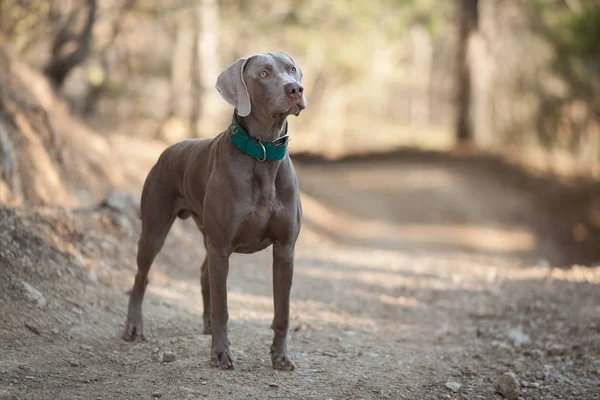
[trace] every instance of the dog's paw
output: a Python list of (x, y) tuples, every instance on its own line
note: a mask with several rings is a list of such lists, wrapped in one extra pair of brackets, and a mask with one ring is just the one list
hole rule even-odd
[(286, 355), (272, 355), (272, 364), (274, 369), (278, 370), (289, 371), (293, 371), (296, 367), (294, 362)]
[(211, 364), (215, 367), (222, 369), (234, 369), (234, 365), (235, 361), (231, 353), (230, 349), (226, 349), (225, 351), (213, 351), (211, 359)]
[(140, 323), (127, 323), (126, 327), (122, 335), (122, 339), (126, 341), (131, 342), (138, 340), (142, 341), (146, 341), (143, 331), (143, 325)]

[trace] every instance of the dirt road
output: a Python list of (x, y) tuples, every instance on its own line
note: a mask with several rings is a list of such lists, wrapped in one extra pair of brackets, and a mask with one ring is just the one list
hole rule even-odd
[[(151, 273), (149, 291), (143, 306), (149, 342), (129, 344), (119, 338), (124, 321), (128, 291), (134, 274), (135, 244), (140, 227), (134, 206), (124, 202), (112, 209), (76, 212), (52, 209), (1, 209), (0, 222), (0, 399), (194, 399), (198, 398), (367, 399), (494, 399), (495, 380), (505, 372), (513, 372), (522, 382), (522, 399), (600, 399), (600, 274), (597, 268), (551, 268), (564, 254), (547, 227), (552, 225), (552, 216), (542, 211), (530, 194), (480, 166), (467, 162), (425, 158), (417, 160), (348, 161), (332, 164), (296, 163), (303, 193), (304, 225), (298, 248), (292, 306), (293, 326), (291, 353), (298, 368), (293, 373), (272, 371), (268, 354), (272, 313), (270, 252), (233, 257), (229, 279), (230, 337), (237, 362), (235, 371), (219, 371), (209, 365), (210, 337), (202, 335), (199, 270), (204, 254), (201, 237), (189, 221), (176, 223)], [(176, 361), (159, 362), (165, 351), (174, 352)], [(453, 382), (461, 385), (455, 392), (446, 385)]]

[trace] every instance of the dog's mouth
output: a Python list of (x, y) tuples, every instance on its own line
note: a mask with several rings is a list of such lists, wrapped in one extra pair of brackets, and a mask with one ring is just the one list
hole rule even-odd
[(301, 98), (293, 99), (289, 99), (281, 100), (279, 104), (279, 111), (275, 112), (274, 116), (279, 117), (285, 117), (291, 115), (299, 116), (302, 111), (307, 107), (307, 103), (305, 98), (303, 95)]
[(287, 110), (288, 114), (292, 114), (296, 116), (299, 116), (302, 111), (306, 108), (307, 104), (306, 100), (304, 96), (301, 96), (301, 97), (295, 100), (289, 101), (289, 109)]
[(298, 104), (297, 104), (293, 106), (288, 110), (288, 114), (292, 114), (296, 116), (299, 116), (301, 112), (305, 109), (305, 106)]

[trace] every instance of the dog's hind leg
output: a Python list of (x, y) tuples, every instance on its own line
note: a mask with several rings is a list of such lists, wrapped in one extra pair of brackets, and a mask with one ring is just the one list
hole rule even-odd
[(153, 180), (150, 174), (144, 189), (141, 202), (142, 218), (142, 231), (138, 243), (137, 263), (138, 268), (129, 302), (127, 320), (123, 340), (132, 341), (138, 337), (144, 341), (142, 309), (142, 304), (148, 280), (148, 273), (155, 258), (163, 246), (166, 237), (179, 211), (176, 207), (175, 196), (165, 192), (164, 188), (169, 186)]

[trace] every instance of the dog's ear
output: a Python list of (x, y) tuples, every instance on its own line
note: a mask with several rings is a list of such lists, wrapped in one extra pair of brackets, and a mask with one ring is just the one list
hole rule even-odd
[(245, 66), (252, 57), (247, 58), (241, 58), (229, 66), (221, 73), (217, 79), (216, 88), (225, 101), (234, 106), (238, 111), (238, 115), (244, 117), (249, 115), (251, 111), (251, 104), (249, 95), (243, 74)]
[(299, 82), (302, 83), (303, 77), (303, 73), (300, 67), (289, 54), (280, 51), (279, 54), (281, 54), (286, 57), (289, 58), (296, 67), (299, 73), (300, 77), (300, 78)]

